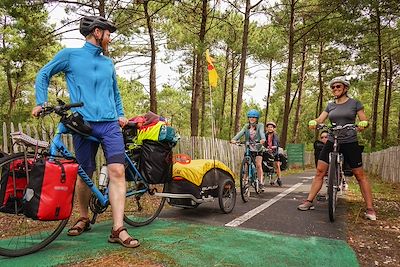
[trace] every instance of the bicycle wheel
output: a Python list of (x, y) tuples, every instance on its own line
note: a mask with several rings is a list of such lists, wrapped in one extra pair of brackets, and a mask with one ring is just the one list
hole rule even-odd
[(230, 213), (233, 209), (235, 205), (236, 197), (236, 190), (234, 181), (230, 179), (225, 179), (219, 186), (218, 198), (219, 202), (220, 209), (225, 213)]
[(152, 222), (160, 213), (164, 205), (165, 201), (165, 197), (158, 196), (156, 193), (160, 193), (164, 192), (165, 184), (150, 184), (145, 192), (136, 194), (137, 191), (146, 188), (146, 184), (141, 181), (137, 182), (133, 181), (127, 181), (127, 195), (125, 205), (124, 221), (130, 225), (137, 227), (146, 225)]
[(240, 170), (240, 190), (242, 199), (244, 202), (248, 202), (250, 196), (249, 179), (248, 175), (249, 171), (249, 165), (247, 160), (245, 158), (242, 162)]
[(10, 257), (15, 257), (29, 254), (37, 251), (43, 248), (52, 242), (61, 232), (69, 220), (55, 221), (44, 221), (34, 220), (23, 215), (23, 204), (22, 197), (29, 177), (30, 169), (33, 159), (33, 155), (28, 155), (26, 161), (23, 153), (17, 153), (9, 156), (5, 157), (0, 160), (0, 182), (4, 190), (3, 185), (11, 186), (11, 188), (19, 187), (20, 195), (17, 190), (12, 190), (17, 193), (13, 197), (9, 197), (7, 203), (0, 203), (0, 255)]
[(335, 216), (337, 200), (337, 188), (338, 172), (337, 168), (338, 168), (336, 159), (337, 155), (336, 154), (332, 154), (330, 164), (329, 162), (328, 181), (328, 187), (327, 191), (328, 199), (328, 204), (329, 218), (331, 222), (335, 222)]
[(260, 182), (258, 178), (254, 176), (257, 176), (256, 172), (253, 170), (252, 174), (253, 178), (252, 177), (253, 182), (252, 184), (256, 193), (256, 194), (260, 194), (261, 193)]

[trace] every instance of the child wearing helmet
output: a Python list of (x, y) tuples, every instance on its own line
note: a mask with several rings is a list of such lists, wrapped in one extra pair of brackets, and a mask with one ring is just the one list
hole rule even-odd
[[(357, 116), (359, 120), (358, 127), (358, 131), (362, 131), (368, 124), (367, 118), (362, 104), (357, 100), (349, 97), (347, 93), (351, 83), (344, 77), (340, 76), (332, 79), (329, 84), (334, 97), (334, 101), (329, 102), (325, 110), (321, 113), (319, 117), (309, 122), (309, 128), (314, 129), (319, 124), (323, 123), (328, 118), (333, 123), (340, 126), (348, 124), (355, 124)], [(358, 144), (356, 130), (349, 130), (347, 134), (338, 140), (339, 144), (339, 152), (343, 154), (345, 162), (351, 167), (352, 171), (358, 182), (367, 207), (365, 214), (366, 219), (372, 220), (376, 220), (376, 214), (374, 208), (371, 187), (362, 166), (362, 152)], [(314, 210), (313, 200), (322, 187), (323, 182), (323, 178), (328, 169), (329, 158), (329, 154), (333, 149), (333, 137), (328, 134), (328, 139), (321, 151), (318, 158), (316, 175), (313, 180), (311, 188), (307, 198), (304, 202), (297, 207), (300, 211)]]
[(275, 169), (277, 176), (276, 182), (271, 181), (271, 185), (275, 185), (275, 182), (281, 187), (282, 186), (281, 175), (281, 169), (280, 167), (281, 163), (279, 153), (279, 138), (275, 131), (276, 130), (276, 126), (275, 122), (271, 121), (266, 123), (266, 141), (264, 145), (270, 153), (271, 152), (274, 156), (274, 161)]
[[(252, 108), (247, 114), (248, 121), (238, 133), (232, 138), (231, 143), (237, 143), (244, 134), (246, 141), (252, 141), (258, 143), (264, 144), (265, 140), (264, 125), (258, 122), (259, 116), (260, 118), (260, 113), (256, 110)], [(255, 159), (257, 171), (257, 175), (260, 182), (261, 190), (264, 186), (264, 180), (262, 166), (262, 146), (259, 147), (254, 144), (250, 144), (250, 150), (252, 155)]]

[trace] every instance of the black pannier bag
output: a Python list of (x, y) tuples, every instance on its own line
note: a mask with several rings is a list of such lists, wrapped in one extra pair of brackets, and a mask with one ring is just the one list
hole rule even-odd
[(268, 152), (264, 152), (262, 156), (263, 158), (262, 166), (263, 170), (263, 172), (270, 173), (274, 173), (274, 155)]
[(287, 156), (283, 154), (279, 154), (279, 158), (281, 163), (280, 167), (281, 171), (283, 171), (287, 169), (288, 165), (288, 163)]
[(172, 180), (172, 144), (168, 143), (163, 143), (155, 141), (149, 140), (144, 140), (141, 149), (139, 164), (139, 171), (149, 184), (157, 184), (166, 183)]
[(27, 171), (26, 166), (28, 166), (28, 175), (32, 166), (32, 160), (25, 161), (21, 159), (19, 159), (3, 166), (1, 171), (0, 184), (0, 212), (15, 214), (20, 214), (23, 210), (23, 198), (25, 190), (27, 186)]
[(71, 214), (73, 205), (73, 199), (76, 179), (79, 166), (75, 160), (55, 159), (50, 160), (45, 158), (41, 158), (33, 165), (28, 185), (27, 186), (24, 197), (24, 214), (30, 218), (44, 221), (63, 220), (69, 218)]

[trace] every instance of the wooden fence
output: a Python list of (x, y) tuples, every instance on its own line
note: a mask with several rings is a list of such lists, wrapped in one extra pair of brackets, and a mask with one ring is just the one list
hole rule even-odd
[(370, 173), (377, 175), (387, 181), (395, 183), (400, 183), (400, 146), (395, 147), (391, 147), (387, 149), (381, 151), (370, 153), (363, 153), (363, 163), (366, 170)]
[[(239, 170), (244, 151), (244, 147), (240, 147), (231, 144), (227, 141), (218, 139), (214, 140), (210, 138), (200, 137), (182, 137), (174, 149), (174, 153), (184, 153), (189, 155), (194, 159), (217, 159), (225, 164), (237, 175)], [(387, 181), (400, 183), (400, 146), (376, 152), (363, 154), (363, 161), (365, 169), (370, 173), (378, 175)], [(9, 132), (21, 131), (37, 139), (48, 141), (50, 137), (54, 135), (54, 130), (51, 126), (47, 129), (37, 129), (37, 127), (30, 125), (23, 127), (20, 123), (16, 127), (12, 123), (9, 131), (4, 122), (2, 132), (0, 138), (1, 141), (0, 150), (9, 153), (21, 149), (16, 147), (12, 148), (9, 146), (10, 140)], [(305, 157), (305, 165), (314, 167), (314, 157), (312, 152), (306, 152)], [(69, 150), (73, 151), (72, 140), (72, 135), (65, 135), (63, 139)], [(104, 162), (103, 153), (98, 153), (97, 164), (99, 169)]]

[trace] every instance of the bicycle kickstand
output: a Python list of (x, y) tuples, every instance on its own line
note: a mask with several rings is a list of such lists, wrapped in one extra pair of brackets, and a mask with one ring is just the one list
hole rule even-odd
[(97, 217), (98, 213), (93, 213), (93, 216), (90, 222), (92, 225), (95, 224)]

